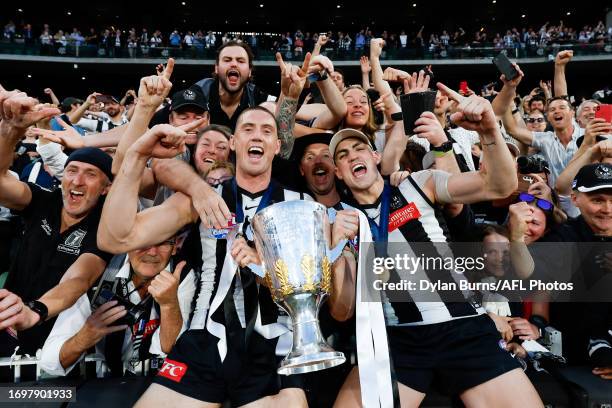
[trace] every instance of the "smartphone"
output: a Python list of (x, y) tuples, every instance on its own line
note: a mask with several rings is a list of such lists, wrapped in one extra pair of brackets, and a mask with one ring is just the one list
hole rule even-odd
[(460, 81), (459, 88), (459, 93), (462, 95), (466, 95), (468, 91), (468, 85), (467, 81)]
[(518, 76), (518, 72), (512, 64), (512, 63), (505, 54), (501, 53), (493, 58), (492, 62), (494, 63), (500, 72), (504, 75), (507, 80), (511, 80), (516, 78)]
[[(371, 105), (377, 100), (380, 98), (380, 93), (373, 88), (369, 88), (366, 92), (368, 95), (370, 102)], [(384, 116), (383, 112), (376, 110), (375, 110), (372, 105), (372, 110), (374, 114), (374, 120), (375, 124), (380, 125), (384, 124)]]
[(602, 104), (598, 106), (597, 105), (595, 116), (595, 118), (601, 118), (605, 120), (609, 123), (612, 123), (612, 104)]
[(435, 105), (436, 91), (426, 91), (424, 92), (420, 92), (402, 95), (400, 97), (400, 102), (402, 113), (405, 135), (410, 136), (414, 135), (414, 122), (420, 117), (423, 112), (428, 111), (433, 112), (434, 106)]

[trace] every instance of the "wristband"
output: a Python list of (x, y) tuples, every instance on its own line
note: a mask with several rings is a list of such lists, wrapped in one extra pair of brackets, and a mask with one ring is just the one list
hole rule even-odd
[(403, 115), (401, 111), (399, 112), (398, 112), (391, 114), (391, 119), (396, 122), (404, 120), (403, 119)]
[(328, 78), (328, 74), (326, 69), (321, 72), (323, 73), (319, 72), (313, 73), (308, 76), (308, 78), (311, 82), (316, 81), (318, 82), (326, 80)]
[(443, 157), (447, 155), (452, 152), (450, 150), (448, 151), (438, 151), (432, 150), (434, 157), (439, 158)]
[(48, 314), (48, 310), (47, 306), (43, 303), (39, 301), (35, 300), (33, 300), (26, 303), (26, 307), (27, 305), (32, 311), (36, 313), (40, 316), (40, 320), (38, 321), (36, 325), (39, 326), (43, 324), (47, 318)]
[(453, 142), (449, 141), (447, 141), (438, 146), (434, 146), (430, 147), (430, 150), (436, 152), (441, 152), (445, 153), (451, 151), (453, 148)]

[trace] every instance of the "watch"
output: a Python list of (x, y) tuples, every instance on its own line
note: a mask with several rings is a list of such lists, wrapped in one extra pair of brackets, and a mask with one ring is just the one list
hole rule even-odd
[(453, 142), (449, 141), (447, 141), (438, 146), (431, 146), (430, 149), (431, 151), (438, 152), (448, 152), (452, 150), (453, 148)]
[(40, 320), (38, 321), (36, 325), (40, 325), (44, 323), (47, 318), (48, 314), (48, 310), (47, 306), (43, 303), (39, 301), (35, 300), (33, 300), (26, 303), (26, 304), (29, 308), (40, 316)]
[(327, 79), (328, 77), (328, 73), (326, 69), (325, 68), (322, 72), (318, 72), (317, 74), (318, 76), (316, 80), (317, 81), (323, 81)]

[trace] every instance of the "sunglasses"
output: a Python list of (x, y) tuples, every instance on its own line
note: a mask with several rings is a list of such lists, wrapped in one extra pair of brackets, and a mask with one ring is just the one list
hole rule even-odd
[(543, 118), (527, 118), (526, 121), (528, 123), (542, 123), (546, 120)]
[(518, 197), (519, 201), (528, 203), (530, 204), (534, 202), (536, 203), (536, 206), (542, 210), (547, 212), (552, 210), (554, 206), (550, 201), (538, 198), (531, 194), (522, 192), (524, 193), (520, 193)]

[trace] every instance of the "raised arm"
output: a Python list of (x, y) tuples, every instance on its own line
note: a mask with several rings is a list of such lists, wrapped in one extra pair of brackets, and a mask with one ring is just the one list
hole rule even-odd
[(281, 93), (276, 108), (276, 114), (279, 124), (279, 138), (281, 141), (281, 150), (280, 155), (284, 158), (289, 158), (295, 141), (294, 134), (295, 116), (299, 97), (304, 87), (311, 58), (311, 54), (307, 53), (301, 68), (290, 63), (284, 62), (280, 53), (276, 53), (276, 58), (281, 70)]
[(369, 60), (370, 59), (366, 56), (361, 56), (360, 59), (360, 67), (361, 71), (362, 85), (363, 89), (367, 90), (371, 87), (370, 82), (370, 76), (371, 68)]
[[(54, 317), (74, 304), (80, 296), (87, 292), (99, 277), (104, 270), (107, 263), (98, 256), (91, 253), (84, 253), (78, 257), (76, 261), (71, 265), (63, 276), (59, 284), (54, 287), (47, 292), (38, 300), (46, 306), (48, 310), (48, 318)], [(33, 311), (28, 307), (24, 305), (22, 300), (17, 298), (11, 310), (16, 313), (7, 319), (8, 312), (5, 310), (0, 318), (0, 330), (10, 327), (14, 327), (18, 330), (24, 330), (34, 326), (40, 321), (40, 315)], [(6, 291), (3, 290), (5, 292), (0, 294), (1, 299)]]
[[(393, 125), (386, 132), (386, 141), (382, 156), (381, 167), (381, 172), (384, 176), (390, 174), (400, 169), (399, 161), (405, 150), (408, 141), (408, 137), (404, 132), (403, 121), (394, 122), (392, 118), (387, 118), (388, 126)], [(391, 81), (403, 81), (404, 87), (405, 94), (428, 91), (429, 83), (429, 76), (422, 70), (418, 73), (409, 74), (403, 71), (392, 68), (387, 68), (383, 74), (383, 78), (386, 78)], [(401, 111), (398, 105), (398, 111)]]
[(176, 194), (159, 206), (153, 207), (138, 213), (138, 195), (139, 187), (146, 163), (150, 157), (165, 158), (175, 157), (178, 153), (184, 151), (184, 142), (185, 132), (170, 125), (158, 125), (147, 132), (132, 146), (126, 155), (126, 159), (115, 179), (105, 202), (98, 230), (98, 245), (101, 249), (114, 253), (120, 253), (152, 245), (170, 237), (182, 227), (197, 218), (197, 213), (192, 210), (190, 198), (180, 193)]
[(76, 124), (83, 116), (88, 109), (92, 105), (96, 103), (96, 97), (102, 94), (95, 92), (88, 96), (84, 102), (79, 106), (76, 111), (68, 115), (69, 120), (72, 124)]
[(347, 112), (347, 106), (342, 94), (331, 78), (328, 74), (334, 71), (333, 63), (326, 56), (317, 56), (312, 59), (309, 68), (309, 74), (316, 74), (324, 78), (316, 82), (325, 103), (326, 108), (318, 115), (313, 123), (313, 128), (328, 129), (333, 129), (343, 120)]
[(573, 50), (565, 50), (559, 52), (555, 58), (554, 79), (554, 96), (568, 96), (568, 90), (566, 78), (565, 71), (567, 65), (570, 61), (573, 56)]
[(55, 94), (53, 90), (50, 88), (45, 88), (44, 91), (44, 93), (50, 97), (51, 101), (51, 103), (57, 106), (61, 105), (60, 104), (60, 102), (58, 98)]
[[(612, 158), (612, 141), (608, 140), (604, 140), (590, 147), (582, 154), (573, 158), (556, 180), (555, 189), (559, 195), (569, 195), (572, 191), (572, 183), (577, 173), (584, 166), (596, 162), (601, 161), (605, 158)], [(612, 127), (608, 124), (608, 133), (612, 133)]]
[(172, 74), (174, 66), (174, 59), (170, 58), (165, 68), (160, 75), (155, 75), (142, 78), (138, 92), (138, 102), (133, 115), (132, 119), (128, 125), (127, 129), (121, 138), (117, 147), (113, 162), (113, 173), (116, 174), (121, 166), (125, 153), (128, 149), (148, 128), (149, 123), (155, 113), (157, 108), (162, 104), (172, 88), (172, 84), (169, 80)]
[(36, 99), (28, 97), (25, 93), (17, 91), (6, 91), (0, 85), (0, 204), (11, 209), (20, 210), (26, 207), (31, 201), (31, 192), (28, 186), (16, 179), (7, 172), (12, 164), (15, 147), (25, 134), (27, 128), (40, 121), (59, 114), (59, 109), (42, 106)]
[(513, 63), (514, 68), (518, 71), (517, 77), (511, 80), (507, 80), (504, 74), (500, 75), (500, 79), (504, 84), (500, 92), (497, 94), (492, 102), (493, 109), (496, 116), (503, 116), (503, 114), (511, 108), (514, 98), (516, 95), (516, 89), (520, 83), (524, 75), (519, 66), (515, 63)]
[(312, 53), (312, 57), (315, 57), (319, 55), (322, 47), (327, 43), (328, 39), (326, 35), (320, 35), (317, 40)]

